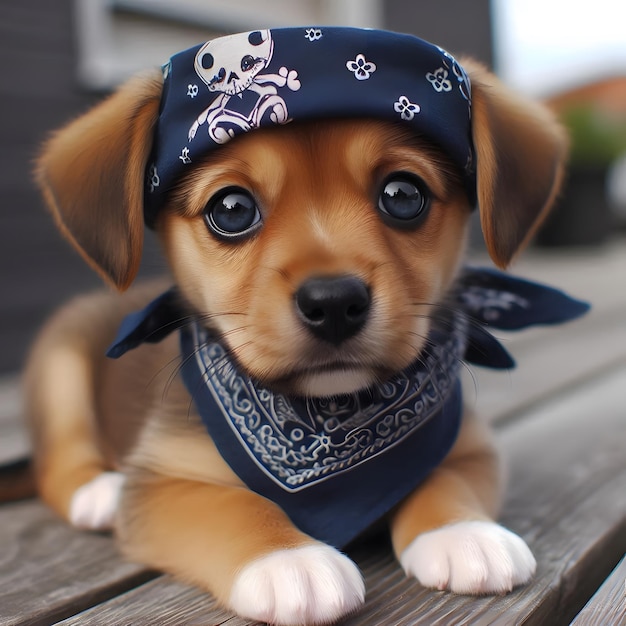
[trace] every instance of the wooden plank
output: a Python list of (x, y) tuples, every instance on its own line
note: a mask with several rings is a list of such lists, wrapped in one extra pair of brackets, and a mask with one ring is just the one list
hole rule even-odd
[(164, 576), (135, 589), (127, 592), (99, 606), (57, 623), (57, 626), (101, 626), (105, 624), (131, 624), (135, 626), (152, 626), (156, 624), (160, 626), (188, 625), (195, 624), (229, 626), (248, 626), (254, 622), (233, 615), (218, 606), (212, 597), (200, 591), (173, 580), (168, 576)]
[(592, 302), (595, 309), (604, 310), (626, 307), (626, 291), (619, 288), (623, 282), (624, 270), (626, 266), (626, 243), (623, 236), (616, 237), (604, 246), (582, 247), (550, 250), (533, 248), (519, 259), (511, 269), (512, 273), (546, 283), (565, 290), (575, 296)]
[[(500, 430), (498, 437), (511, 466), (511, 484), (503, 515), (503, 523), (522, 535), (533, 549), (539, 564), (538, 572), (532, 584), (504, 597), (472, 598), (425, 590), (404, 576), (384, 541), (363, 546), (353, 554), (366, 576), (368, 594), (365, 607), (358, 613), (342, 622), (342, 626), (376, 626), (387, 624), (412, 626), (437, 624), (468, 625), (524, 623), (528, 625), (567, 624), (610, 571), (626, 547), (626, 494), (623, 487), (626, 476), (626, 459), (623, 453), (626, 430), (623, 399), (626, 386), (626, 366), (607, 376), (591, 382), (564, 397), (550, 401)], [(131, 623), (135, 626), (163, 623), (174, 625), (210, 623), (216, 609), (210, 597), (163, 577), (141, 588), (61, 622), (66, 626), (112, 623)], [(159, 603), (162, 596), (167, 598), (166, 622), (162, 622)], [(234, 618), (223, 623), (237, 625), (250, 623)]]
[(57, 518), (41, 503), (30, 501), (0, 507), (0, 626), (35, 626), (49, 624), (110, 598), (153, 577), (144, 567), (124, 562), (117, 552), (112, 539), (107, 536), (76, 531)]
[[(592, 312), (583, 318), (562, 326), (527, 330), (516, 333), (495, 332), (517, 361), (518, 366), (510, 372), (498, 372), (475, 367), (463, 374), (467, 400), (475, 403), (477, 410), (491, 421), (502, 420), (531, 407), (537, 402), (560, 389), (565, 389), (617, 364), (626, 362), (626, 290), (616, 287), (622, 284), (626, 263), (626, 247), (623, 239), (617, 239), (611, 244), (598, 248), (551, 251), (533, 250), (512, 267), (512, 273), (555, 286), (592, 303)], [(489, 259), (476, 254), (473, 259), (474, 264), (489, 264)]]
[(494, 333), (512, 354), (517, 363), (516, 369), (508, 371), (499, 371), (476, 367), (466, 368), (462, 374), (466, 402), (490, 422), (502, 422), (530, 409), (535, 405), (556, 393), (578, 385), (604, 372), (626, 363), (626, 305), (624, 308), (590, 312), (586, 317), (558, 327), (530, 329), (516, 334), (498, 332)]
[(571, 626), (623, 626), (626, 622), (626, 556), (621, 561), (609, 577), (573, 621)]

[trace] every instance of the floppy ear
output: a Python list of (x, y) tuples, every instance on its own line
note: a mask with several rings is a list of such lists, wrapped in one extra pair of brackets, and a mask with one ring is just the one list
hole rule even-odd
[(123, 290), (129, 286), (138, 271), (143, 247), (143, 193), (146, 162), (151, 151), (152, 131), (158, 115), (162, 84), (160, 72), (133, 78), (101, 104), (56, 133), (46, 144), (37, 164), (36, 179), (61, 231), (106, 281)]
[(472, 60), (463, 62), (472, 81), (472, 130), (477, 160), (477, 186), (481, 225), (489, 254), (496, 265), (504, 268), (519, 251), (525, 247), (549, 211), (560, 188), (566, 160), (568, 143), (565, 132), (545, 107), (520, 97), (507, 89), (491, 74)]

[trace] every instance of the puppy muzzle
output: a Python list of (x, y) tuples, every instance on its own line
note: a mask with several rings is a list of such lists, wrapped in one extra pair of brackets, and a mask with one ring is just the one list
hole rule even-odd
[(308, 330), (317, 338), (336, 346), (359, 333), (367, 321), (371, 306), (371, 295), (369, 287), (359, 278), (352, 276), (324, 276), (309, 279), (303, 282), (295, 294), (294, 303), (298, 316)]

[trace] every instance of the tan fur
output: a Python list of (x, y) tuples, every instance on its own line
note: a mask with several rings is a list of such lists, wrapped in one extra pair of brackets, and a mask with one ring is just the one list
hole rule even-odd
[[(48, 205), (60, 229), (95, 270), (108, 282), (122, 289), (129, 287), (138, 270), (142, 252), (143, 232), (143, 184), (146, 161), (151, 148), (149, 137), (157, 118), (161, 91), (160, 74), (152, 74), (132, 79), (114, 95), (55, 135), (48, 142), (38, 164), (36, 176)], [(97, 221), (98, 229), (92, 227)]]
[[(342, 356), (357, 363), (362, 380), (372, 382), (405, 367), (418, 356), (430, 327), (429, 316), (452, 284), (463, 255), (466, 228), (470, 210), (458, 177), (442, 153), (397, 126), (382, 122), (345, 120), (297, 124), (250, 133), (225, 145), (179, 184), (155, 225), (175, 280), (190, 307), (206, 316), (248, 373), (281, 390), (300, 391), (311, 375), (307, 369), (333, 358), (333, 351), (305, 333), (292, 307), (293, 293), (304, 278), (320, 275), (353, 274), (367, 282), (375, 296), (371, 320)], [(138, 348), (115, 362), (102, 357), (124, 315), (148, 301), (163, 288), (159, 283), (118, 296), (101, 294), (72, 302), (46, 328), (34, 350), (26, 379), (39, 485), (43, 497), (65, 518), (75, 489), (104, 469), (123, 467), (129, 475), (117, 524), (121, 547), (132, 558), (172, 572), (213, 592), (226, 604), (234, 577), (247, 563), (272, 551), (311, 543), (274, 504), (247, 490), (219, 455), (205, 431), (177, 374), (179, 361), (176, 337)], [(38, 179), (62, 231), (107, 280), (124, 290), (135, 278), (141, 249), (142, 227), (141, 184), (158, 104), (159, 82), (150, 77), (129, 82), (120, 93), (55, 136), (47, 145), (38, 165)], [(526, 244), (555, 196), (560, 181), (565, 144), (559, 129), (544, 113), (514, 99), (483, 69), (472, 66), (474, 135), (478, 156), (478, 193), (486, 243), (493, 260), (502, 267)], [(449, 457), (391, 517), (394, 550), (399, 554), (418, 534), (455, 521), (492, 518), (497, 513), (500, 487), (494, 452), (480, 423), (468, 418)], [(434, 196), (428, 220), (413, 232), (384, 227), (373, 208), (379, 184), (389, 172), (414, 171), (428, 184)], [(217, 241), (208, 232), (201, 213), (212, 194), (229, 185), (245, 186), (258, 198), (265, 224), (256, 236), (235, 245)], [(80, 152), (85, 132), (92, 138), (90, 150)]]
[[(239, 141), (225, 147), (216, 165), (210, 163), (193, 178), (209, 181), (197, 206), (187, 200), (186, 191), (174, 200), (158, 225), (176, 280), (195, 309), (212, 313), (211, 323), (224, 335), (238, 360), (256, 377), (271, 382), (293, 377), (290, 373), (311, 364), (311, 353), (317, 353), (320, 362), (327, 357), (325, 348), (300, 331), (300, 323), (291, 306), (294, 291), (306, 276), (354, 274), (373, 287), (378, 307), (368, 334), (361, 339), (364, 349), (358, 358), (369, 363), (373, 373), (384, 375), (407, 366), (414, 358), (427, 331), (426, 321), (418, 315), (428, 315), (433, 304), (439, 301), (454, 275), (462, 248), (467, 211), (459, 184), (446, 186), (435, 179), (434, 190), (439, 186), (441, 199), (434, 200), (430, 218), (417, 235), (382, 227), (372, 207), (372, 180), (394, 170), (412, 170), (431, 180), (423, 155), (405, 150), (406, 138), (382, 123), (370, 122), (365, 129), (354, 121), (255, 132), (246, 137), (244, 154)], [(213, 192), (231, 184), (254, 190), (267, 210), (266, 225), (254, 239), (238, 246), (236, 255), (231, 244), (206, 245), (206, 225), (196, 217)], [(222, 172), (224, 161), (237, 161), (238, 172)], [(195, 210), (194, 217), (184, 220), (177, 216), (179, 210)], [(196, 249), (197, 255), (176, 255), (175, 250)]]
[(478, 164), (478, 196), (483, 233), (490, 256), (499, 267), (506, 267), (515, 255), (526, 246), (546, 216), (561, 186), (567, 153), (568, 142), (563, 128), (555, 122), (553, 116), (546, 108), (504, 89), (494, 76), (472, 60), (463, 60), (472, 80), (472, 125)]
[(494, 519), (498, 513), (503, 484), (501, 467), (488, 430), (471, 412), (466, 411), (457, 441), (443, 463), (437, 467), (418, 489), (401, 504), (391, 518), (391, 535), (395, 553), (399, 556), (415, 537), (423, 533), (455, 522)]

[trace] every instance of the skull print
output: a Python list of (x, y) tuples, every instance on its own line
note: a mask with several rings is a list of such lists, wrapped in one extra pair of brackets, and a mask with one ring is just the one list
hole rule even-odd
[[(272, 123), (281, 124), (288, 121), (288, 113), (285, 101), (278, 93), (278, 88), (287, 88), (296, 92), (300, 87), (297, 71), (281, 67), (276, 74), (264, 73), (271, 61), (274, 45), (270, 30), (259, 30), (230, 36), (207, 42), (196, 54), (194, 66), (197, 74), (210, 91), (217, 94), (214, 100), (199, 116), (189, 130), (188, 138), (191, 142), (201, 126), (206, 123), (209, 136), (217, 143), (225, 143), (238, 132), (245, 132), (260, 125), (261, 120), (266, 116)], [(235, 102), (231, 101), (233, 96), (239, 96)], [(244, 95), (248, 97), (244, 102)]]

